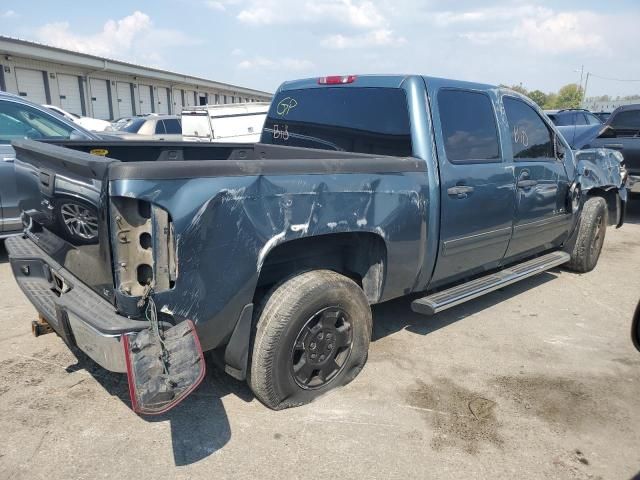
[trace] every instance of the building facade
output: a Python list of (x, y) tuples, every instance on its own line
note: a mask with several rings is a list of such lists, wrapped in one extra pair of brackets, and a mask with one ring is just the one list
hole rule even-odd
[(163, 70), (141, 66), (8, 37), (0, 36), (0, 90), (16, 94), (36, 103), (56, 105), (74, 114), (108, 120), (148, 113), (169, 114), (179, 114), (183, 107), (210, 104), (241, 103), (272, 100), (270, 93)]

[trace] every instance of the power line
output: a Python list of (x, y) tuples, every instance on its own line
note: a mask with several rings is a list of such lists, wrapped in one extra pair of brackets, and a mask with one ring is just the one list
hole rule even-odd
[(589, 72), (589, 75), (596, 78), (613, 81), (626, 82), (640, 82), (640, 79), (622, 79), (610, 77), (603, 76), (595, 74)]

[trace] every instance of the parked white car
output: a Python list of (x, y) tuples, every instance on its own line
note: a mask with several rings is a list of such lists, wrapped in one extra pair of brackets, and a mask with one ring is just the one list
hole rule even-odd
[(54, 105), (49, 105), (45, 104), (44, 107), (83, 127), (88, 130), (100, 132), (111, 129), (111, 122), (90, 117), (83, 116), (79, 116)]
[(139, 116), (128, 119), (123, 119), (123, 123), (116, 123), (113, 131), (108, 134), (125, 140), (153, 140), (176, 141), (182, 141), (180, 117), (173, 115), (163, 115), (151, 114), (149, 115)]
[(266, 102), (216, 105), (192, 106), (182, 110), (182, 133), (184, 141), (217, 142), (230, 142), (253, 143), (258, 142), (270, 104)]

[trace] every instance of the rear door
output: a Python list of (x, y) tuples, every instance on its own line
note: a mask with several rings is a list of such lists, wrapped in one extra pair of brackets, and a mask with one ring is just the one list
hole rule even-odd
[(157, 103), (156, 112), (160, 114), (169, 114), (169, 96), (168, 89), (164, 87), (158, 87), (156, 93), (157, 91), (157, 100), (156, 98)]
[(151, 89), (152, 87), (148, 85), (140, 84), (138, 89), (140, 110), (139, 111), (140, 114), (148, 114), (153, 112), (152, 105), (152, 96)]
[(132, 98), (131, 93), (131, 84), (126, 82), (117, 82), (116, 87), (117, 98), (118, 112), (119, 117), (129, 117), (134, 115)]
[(441, 127), (435, 129), (441, 184), (441, 210), (439, 254), (432, 282), (432, 286), (482, 272), (500, 265), (511, 237), (514, 208), (514, 180), (512, 167), (504, 161), (500, 143), (494, 104), (497, 100), (491, 92), (486, 91), (445, 88), (436, 89), (432, 84), (431, 94), (433, 122)]
[(173, 113), (178, 114), (178, 116), (181, 112), (183, 107), (183, 98), (184, 94), (183, 90), (174, 90), (176, 89), (172, 90), (173, 104)]
[(73, 75), (59, 74), (57, 76), (59, 90), (60, 106), (65, 110), (80, 116), (84, 115), (81, 98), (79, 77)]
[(567, 196), (570, 185), (563, 161), (555, 156), (554, 133), (534, 108), (520, 98), (505, 95), (502, 99), (510, 133), (510, 142), (507, 143), (509, 162), (514, 171), (516, 182), (516, 207), (513, 236), (506, 256), (511, 260), (526, 256), (558, 246), (566, 239), (572, 218), (567, 209)]
[(50, 103), (47, 98), (45, 83), (45, 75), (43, 71), (19, 68), (15, 68), (15, 71), (19, 95), (37, 104), (45, 104)]
[(111, 118), (111, 114), (109, 96), (108, 85), (107, 80), (102, 79), (90, 78), (90, 89), (93, 117), (100, 119), (107, 120)]

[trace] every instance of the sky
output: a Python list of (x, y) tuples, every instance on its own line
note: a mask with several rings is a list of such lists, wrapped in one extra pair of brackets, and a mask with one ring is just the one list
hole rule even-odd
[(497, 84), (522, 84), (525, 88), (555, 91), (567, 83), (580, 82), (580, 69), (591, 73), (586, 95), (627, 95), (640, 93), (640, 82), (608, 80), (600, 77), (640, 81), (640, 0), (479, 1), (407, 0), (180, 0), (83, 2), (60, 0), (3, 0), (0, 6), (0, 30), (1, 34), (93, 54), (272, 92), (284, 80), (338, 74), (393, 73), (412, 73)]

